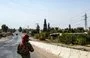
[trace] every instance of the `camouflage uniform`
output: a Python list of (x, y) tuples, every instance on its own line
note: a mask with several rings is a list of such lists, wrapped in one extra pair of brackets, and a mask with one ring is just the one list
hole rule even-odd
[[(33, 52), (34, 50), (31, 44), (27, 42), (27, 43), (24, 44), (26, 48), (24, 49), (25, 51), (18, 53), (20, 54), (22, 58), (30, 58), (30, 52)], [(18, 51), (19, 51), (23, 48), (21, 47), (20, 49), (20, 43), (18, 46)]]

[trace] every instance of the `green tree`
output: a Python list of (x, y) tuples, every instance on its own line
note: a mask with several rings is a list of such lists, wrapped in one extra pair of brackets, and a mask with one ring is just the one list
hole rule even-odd
[(12, 28), (12, 32), (15, 32), (16, 31), (15, 27), (13, 30)]
[(27, 33), (26, 29), (24, 29), (23, 28), (22, 33)]
[(33, 29), (31, 30), (31, 34), (33, 37), (36, 33), (37, 35), (37, 31)]
[(13, 33), (14, 32), (16, 31), (15, 27), (14, 29), (10, 29), (9, 27), (8, 31)]
[(71, 24), (69, 24), (69, 28), (68, 32), (71, 33), (73, 31), (71, 27)]
[(18, 31), (19, 29), (19, 32), (22, 32), (22, 27), (19, 27)]
[(7, 27), (4, 23), (1, 27), (3, 31), (3, 32), (7, 32), (8, 30), (8, 25)]
[(58, 31), (60, 29), (58, 27), (54, 27), (56, 28), (54, 29)]
[(69, 31), (71, 29), (71, 25), (69, 23)]
[(48, 23), (48, 31), (50, 31), (50, 23)]
[(50, 28), (50, 33), (54, 33), (55, 31), (54, 27)]
[(38, 23), (36, 29), (37, 33), (41, 32), (40, 31), (40, 27)]
[(77, 32), (84, 32), (84, 28), (82, 27), (78, 27), (77, 30)]
[(47, 31), (47, 23), (45, 18), (44, 21), (43, 31)]

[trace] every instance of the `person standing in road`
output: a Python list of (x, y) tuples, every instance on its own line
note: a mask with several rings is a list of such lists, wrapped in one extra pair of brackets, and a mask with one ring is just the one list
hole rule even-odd
[(22, 43), (19, 44), (17, 48), (17, 53), (21, 55), (22, 58), (30, 58), (30, 52), (33, 52), (34, 50), (34, 49), (30, 43), (29, 42), (29, 36), (26, 34), (22, 39)]

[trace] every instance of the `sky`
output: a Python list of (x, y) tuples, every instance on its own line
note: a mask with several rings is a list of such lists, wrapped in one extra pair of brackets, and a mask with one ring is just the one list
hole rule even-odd
[(47, 19), (47, 23), (50, 23), (51, 27), (67, 28), (70, 23), (73, 28), (78, 27), (84, 27), (84, 16), (86, 12), (88, 17), (87, 19), (88, 21), (88, 27), (90, 27), (90, 23), (89, 25), (90, 21), (90, 0), (0, 0), (0, 27), (3, 24), (5, 24), (11, 28), (19, 28), (21, 26), (23, 28), (27, 28), (29, 25), (29, 28), (36, 28), (37, 22), (40, 26), (42, 30), (43, 27), (44, 19)]

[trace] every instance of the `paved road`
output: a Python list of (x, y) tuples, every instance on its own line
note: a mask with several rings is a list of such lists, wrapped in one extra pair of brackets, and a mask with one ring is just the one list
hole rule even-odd
[[(11, 39), (9, 40), (8, 40), (2, 43), (0, 43), (0, 58), (21, 58), (21, 56), (17, 54), (16, 50), (17, 52), (17, 46), (20, 42), (21, 40), (21, 36), (20, 35), (18, 36), (15, 35), (13, 36), (8, 37)], [(36, 51), (36, 47), (35, 50), (32, 54), (31, 52), (31, 58), (47, 58), (43, 56), (44, 55), (39, 54), (37, 50)]]

